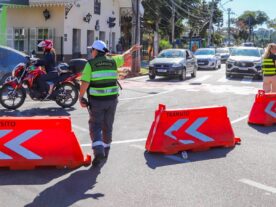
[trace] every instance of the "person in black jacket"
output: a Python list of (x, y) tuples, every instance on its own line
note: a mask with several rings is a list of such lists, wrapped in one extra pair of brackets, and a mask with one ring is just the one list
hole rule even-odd
[(58, 78), (58, 73), (55, 67), (56, 65), (56, 53), (54, 48), (53, 47), (53, 41), (51, 40), (44, 40), (38, 44), (38, 48), (39, 47), (43, 48), (44, 55), (43, 53), (43, 58), (39, 60), (38, 61), (36, 65), (39, 66), (44, 66), (47, 74), (40, 76), (38, 80), (38, 84), (40, 89), (42, 93), (42, 97), (46, 98), (50, 96), (52, 91), (53, 85), (54, 84), (51, 85), (47, 84), (47, 81), (54, 82), (55, 79)]

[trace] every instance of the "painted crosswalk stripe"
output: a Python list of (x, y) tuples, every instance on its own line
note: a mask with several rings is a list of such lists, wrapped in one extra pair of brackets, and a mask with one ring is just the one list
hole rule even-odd
[(252, 83), (253, 79), (253, 77), (244, 77), (241, 81), (241, 83), (246, 84), (248, 84)]
[(230, 80), (225, 77), (223, 77), (219, 79), (218, 82), (223, 82), (224, 83)]
[(255, 187), (262, 190), (272, 193), (276, 193), (276, 188), (274, 187), (268, 186), (254, 181), (247, 179), (240, 179), (239, 182), (249, 185), (253, 187)]
[(192, 82), (202, 82), (210, 78), (212, 76), (210, 75), (206, 75), (199, 78), (197, 78)]

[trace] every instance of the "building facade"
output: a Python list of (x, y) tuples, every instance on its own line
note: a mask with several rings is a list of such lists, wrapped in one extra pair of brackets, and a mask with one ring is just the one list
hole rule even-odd
[(67, 60), (71, 58), (87, 57), (87, 46), (92, 44), (94, 40), (100, 39), (106, 42), (111, 51), (116, 51), (116, 46), (122, 34), (120, 21), (122, 13), (127, 9), (131, 9), (131, 0), (29, 0), (29, 6), (19, 6), (11, 5), (7, 7), (6, 15), (6, 36), (5, 40), (7, 45), (18, 50), (28, 53), (34, 52), (39, 55), (43, 52), (36, 46), (39, 42), (45, 39), (53, 39), (56, 51), (60, 60)]

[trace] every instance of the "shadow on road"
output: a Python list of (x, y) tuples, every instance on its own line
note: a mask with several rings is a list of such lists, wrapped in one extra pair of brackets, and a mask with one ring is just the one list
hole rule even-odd
[(92, 190), (95, 186), (97, 182), (97, 178), (100, 173), (102, 167), (92, 167), (88, 169), (81, 170), (73, 172), (69, 177), (65, 179), (46, 189), (42, 192), (30, 203), (24, 206), (27, 207), (37, 207), (41, 206), (58, 207), (66, 207), (71, 206), (78, 201), (90, 198), (94, 199), (98, 199), (105, 196), (101, 193), (96, 193), (86, 192)]
[(276, 125), (270, 126), (265, 126), (253, 124), (248, 124), (250, 127), (256, 130), (261, 133), (265, 134), (269, 134), (275, 132), (276, 132)]
[(168, 156), (161, 154), (156, 153), (156, 154), (146, 152), (145, 151), (144, 156), (147, 162), (145, 163), (152, 169), (156, 169), (154, 168), (160, 167), (178, 164), (183, 164), (191, 162), (201, 161), (213, 159), (217, 159), (226, 157), (228, 153), (232, 151), (235, 148), (213, 148), (209, 150), (201, 152), (189, 152), (188, 150), (188, 159), (183, 159), (180, 153), (173, 155)]
[(50, 169), (38, 169), (34, 170), (26, 171), (20, 170), (16, 171), (10, 170), (1, 170), (0, 173), (0, 186), (7, 185), (38, 185), (45, 184), (56, 178), (60, 177), (70, 172), (70, 170)]
[[(153, 82), (168, 83), (174, 83), (183, 82), (182, 80), (180, 80), (176, 77), (169, 77), (157, 76), (156, 79), (152, 80), (149, 79), (145, 81), (148, 82)], [(184, 82), (191, 79), (193, 79), (192, 77), (188, 76), (187, 76), (185, 80), (184, 79)]]
[(5, 109), (0, 111), (0, 116), (15, 116), (20, 117), (29, 116), (27, 117), (34, 116), (70, 116), (70, 112), (75, 110), (75, 108), (64, 109), (60, 107), (51, 107), (47, 108), (35, 108), (23, 110), (7, 110)]

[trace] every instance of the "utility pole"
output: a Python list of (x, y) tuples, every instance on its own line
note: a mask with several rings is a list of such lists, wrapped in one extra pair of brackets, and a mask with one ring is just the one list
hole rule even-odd
[[(132, 43), (135, 44), (139, 44), (140, 46), (140, 33), (141, 35), (140, 26), (140, 8), (141, 0), (132, 0), (133, 12), (135, 14), (135, 18), (133, 18), (134, 36), (133, 34)], [(137, 50), (139, 51), (133, 53), (132, 58), (132, 62), (131, 71), (134, 73), (139, 73), (140, 71), (141, 65), (140, 50)]]
[(229, 8), (227, 9), (228, 13), (228, 31), (227, 29), (228, 33), (228, 44), (226, 45), (230, 46), (230, 20), (231, 8)]
[(209, 23), (209, 30), (208, 34), (207, 45), (210, 46), (211, 42), (212, 27), (213, 25), (212, 26), (213, 22), (214, 7), (215, 2), (213, 1), (215, 0), (212, 0), (211, 5), (211, 13)]
[(251, 17), (250, 15), (248, 20), (249, 22), (249, 42), (251, 42), (252, 32), (252, 26)]
[(171, 39), (173, 47), (176, 45), (174, 45), (175, 39), (175, 7), (174, 0), (171, 0), (172, 4), (172, 39)]

